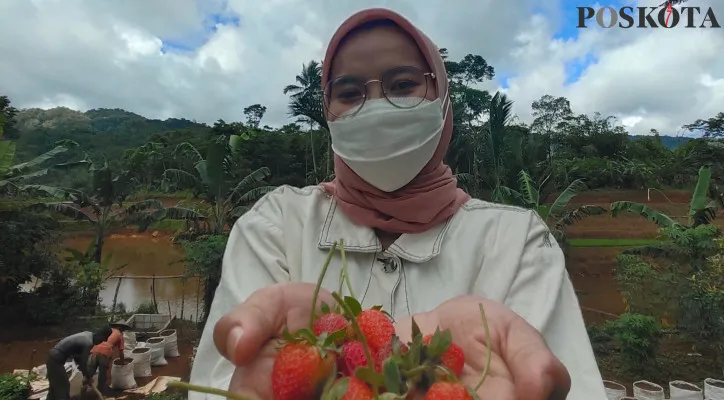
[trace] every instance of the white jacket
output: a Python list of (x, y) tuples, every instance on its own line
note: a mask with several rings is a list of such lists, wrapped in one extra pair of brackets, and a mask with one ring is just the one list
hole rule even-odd
[[(420, 234), (404, 234), (384, 252), (372, 229), (352, 223), (329, 195), (316, 185), (300, 189), (283, 185), (260, 199), (253, 208), (239, 219), (231, 231), (223, 262), (222, 275), (198, 349), (191, 374), (191, 383), (227, 389), (235, 367), (218, 353), (213, 342), (213, 327), (220, 318), (258, 289), (278, 282), (293, 281), (316, 282), (329, 250), (334, 242), (344, 238), (349, 274), (356, 295), (363, 298), (364, 307), (380, 304), (394, 316), (408, 315), (430, 310), (451, 297), (468, 294), (481, 296), (504, 303), (541, 332), (554, 354), (565, 364), (572, 378), (572, 386), (568, 400), (606, 400), (606, 394), (582, 317), (577, 298), (566, 270), (562, 251), (537, 213), (517, 207), (495, 204), (474, 199), (469, 201), (447, 222)], [(324, 288), (337, 290), (341, 263), (338, 252), (325, 277)], [(189, 400), (221, 398), (190, 392)]]

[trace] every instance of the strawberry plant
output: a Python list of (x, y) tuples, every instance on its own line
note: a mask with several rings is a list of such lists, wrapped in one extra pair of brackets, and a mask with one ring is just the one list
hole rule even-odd
[[(413, 318), (411, 340), (404, 344), (397, 334), (391, 316), (379, 305), (365, 310), (354, 295), (347, 273), (346, 259), (343, 241), (340, 246), (342, 263), (339, 290), (331, 293), (337, 304), (322, 304), (320, 313), (312, 311), (308, 327), (292, 332), (284, 330), (280, 347), (274, 362), (271, 379), (273, 400), (391, 400), (418, 397), (428, 400), (442, 399), (453, 400), (478, 399), (477, 391), (485, 379), (491, 359), (489, 337), (486, 366), (477, 387), (467, 387), (460, 382), (465, 360), (464, 350), (453, 342), (451, 331), (437, 329), (434, 333), (424, 335)], [(217, 395), (236, 400), (247, 400), (245, 397), (225, 391), (173, 381), (169, 386)], [(320, 274), (311, 304), (316, 305), (323, 280), (332, 258), (337, 249), (336, 243), (330, 251)], [(482, 303), (479, 312), (488, 338), (489, 332)], [(342, 296), (345, 283), (350, 296)]]

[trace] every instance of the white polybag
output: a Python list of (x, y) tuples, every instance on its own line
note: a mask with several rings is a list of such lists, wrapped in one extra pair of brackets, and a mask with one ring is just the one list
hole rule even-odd
[(622, 397), (625, 397), (627, 393), (627, 388), (618, 382), (605, 380), (603, 382), (608, 400), (618, 400)]
[(165, 330), (160, 333), (160, 337), (161, 336), (165, 338), (165, 344), (164, 357), (179, 357), (180, 355), (178, 350), (177, 339), (177, 331), (174, 329), (168, 329), (170, 330)]
[(648, 381), (642, 380), (633, 383), (633, 397), (634, 397), (640, 400), (665, 400), (664, 391), (663, 387), (659, 385)]
[(140, 347), (132, 350), (132, 357), (134, 361), (134, 377), (148, 377), (152, 376), (151, 365), (151, 356), (152, 354), (151, 349), (147, 348)]
[(134, 360), (130, 358), (123, 361), (119, 359), (113, 360), (111, 371), (111, 388), (118, 390), (124, 390), (134, 388), (137, 386), (134, 376)]
[(695, 385), (691, 383), (684, 381), (678, 380), (673, 381), (669, 382), (670, 396), (670, 400), (703, 400), (703, 393), (702, 389)]
[(724, 380), (720, 380), (711, 378), (707, 378), (704, 382), (704, 395), (707, 400), (724, 400)]
[(161, 337), (153, 337), (146, 341), (147, 346), (151, 349), (151, 366), (163, 366), (168, 364), (168, 363), (164, 356), (165, 350), (165, 338)]

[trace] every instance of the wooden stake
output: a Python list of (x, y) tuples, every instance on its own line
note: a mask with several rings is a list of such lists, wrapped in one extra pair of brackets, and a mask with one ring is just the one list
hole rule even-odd
[(111, 311), (111, 321), (115, 321), (115, 315), (118, 295), (121, 284), (123, 277), (123, 273), (118, 279), (113, 299)]

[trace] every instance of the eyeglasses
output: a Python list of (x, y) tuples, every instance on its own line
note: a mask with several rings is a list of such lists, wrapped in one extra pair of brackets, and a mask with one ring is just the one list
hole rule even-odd
[(355, 116), (363, 106), (367, 98), (367, 86), (371, 83), (377, 83), (381, 85), (382, 93), (386, 100), (396, 107), (401, 108), (415, 108), (423, 102), (428, 90), (428, 77), (434, 80), (436, 75), (431, 72), (425, 72), (417, 67), (409, 66), (405, 66), (390, 69), (382, 75), (381, 79), (365, 80), (352, 76), (341, 76), (330, 81), (325, 88), (324, 95), (324, 103), (329, 113), (338, 118), (350, 118)]

